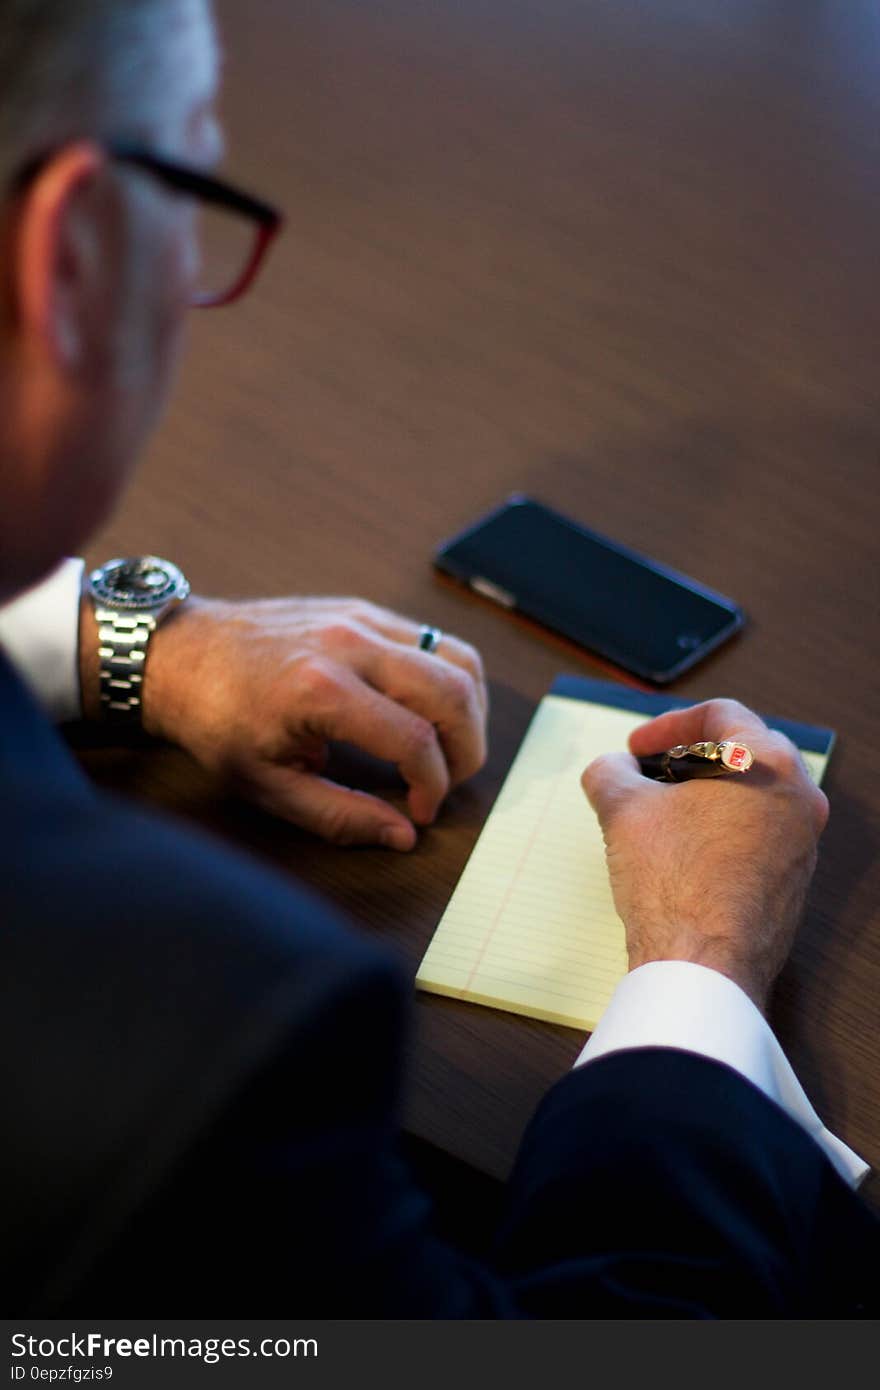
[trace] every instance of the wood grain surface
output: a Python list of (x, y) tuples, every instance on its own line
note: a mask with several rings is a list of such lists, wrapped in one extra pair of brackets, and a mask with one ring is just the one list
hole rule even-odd
[[(559, 671), (598, 673), (588, 655), (435, 578), (429, 561), (436, 543), (512, 491), (523, 490), (737, 598), (751, 619), (743, 634), (674, 686), (684, 697), (734, 696), (763, 711), (833, 726), (840, 734), (826, 783), (833, 809), (803, 929), (778, 989), (771, 1020), (824, 1120), (874, 1164), (880, 1163), (880, 855), (877, 548), (880, 345), (880, 16), (867, 0), (447, 0), (222, 0), (230, 176), (283, 205), (290, 221), (258, 286), (238, 308), (195, 316), (176, 401), (122, 509), (89, 551), (89, 560), (152, 550), (180, 562), (199, 591), (217, 594), (358, 593), (464, 636), (482, 649), (492, 686), (491, 757), (486, 770), (454, 795), (412, 856), (331, 848), (231, 801), (178, 751), (96, 749), (82, 755), (98, 779), (193, 817), (326, 892), (415, 971), (540, 696)], [(418, 997), (406, 1117), (411, 1130), (496, 1175), (506, 1173), (533, 1105), (581, 1048), (578, 1033), (453, 1001)], [(352, 774), (400, 795), (389, 769), (363, 766)]]

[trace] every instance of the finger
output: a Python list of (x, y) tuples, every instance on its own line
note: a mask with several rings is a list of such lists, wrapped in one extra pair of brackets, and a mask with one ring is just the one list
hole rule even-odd
[(482, 660), (476, 648), (453, 635), (444, 633), (440, 642), (433, 655), (458, 666), (469, 673), (474, 682), (483, 719), (487, 719), (489, 707), (488, 689)]
[(484, 710), (475, 681), (468, 671), (444, 661), (438, 661), (435, 654), (424, 652), (375, 636), (362, 653), (360, 672), (370, 683), (397, 704), (416, 713), (435, 727), (446, 759), (451, 784), (456, 785), (473, 775), (483, 766), (486, 758), (486, 722)]
[(413, 820), (418, 824), (430, 824), (449, 789), (449, 771), (437, 734), (431, 722), (397, 703), (358, 678), (354, 672), (335, 664), (329, 665), (316, 660), (298, 676), (300, 703), (310, 711), (309, 722), (311, 729), (324, 737), (347, 742), (380, 759), (394, 763), (409, 787), (408, 804)]
[(679, 744), (689, 744), (703, 740), (719, 741), (726, 738), (740, 738), (758, 753), (766, 744), (769, 734), (768, 727), (760, 717), (739, 702), (728, 699), (715, 699), (680, 710), (669, 711), (638, 727), (629, 737), (629, 749), (637, 757), (664, 751)]
[(310, 773), (279, 765), (265, 764), (251, 772), (246, 781), (246, 790), (249, 798), (271, 813), (281, 817), (337, 845), (378, 844), (404, 852), (413, 849), (417, 839), (415, 828), (407, 818), (381, 799), (360, 791), (344, 787), (329, 780)]
[[(429, 654), (435, 661), (439, 659), (464, 669), (473, 679), (484, 718), (488, 712), (488, 692), (482, 660), (478, 651), (470, 644), (450, 633), (443, 632), (440, 642), (435, 650)], [(369, 604), (358, 616), (358, 620), (367, 628), (400, 645), (418, 651), (422, 628), (415, 622), (391, 611)]]
[(770, 770), (775, 778), (800, 784), (812, 800), (819, 825), (819, 830), (823, 829), (828, 817), (828, 799), (815, 782), (798, 747), (788, 736), (778, 730), (770, 730), (767, 749), (762, 760), (763, 765)]
[[(435, 661), (439, 659), (463, 670), (470, 676), (474, 684), (483, 717), (488, 713), (488, 693), (482, 659), (475, 648), (452, 634), (443, 632), (439, 643), (432, 653), (418, 654), (431, 656)], [(417, 650), (421, 628), (404, 644), (414, 646)]]
[(662, 793), (660, 786), (641, 775), (636, 757), (624, 752), (614, 752), (597, 757), (585, 770), (581, 778), (581, 784), (593, 809), (604, 828), (622, 802), (636, 792), (645, 794)]

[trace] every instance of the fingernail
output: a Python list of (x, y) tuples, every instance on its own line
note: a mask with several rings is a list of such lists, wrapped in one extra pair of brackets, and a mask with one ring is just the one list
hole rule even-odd
[(403, 826), (387, 826), (380, 832), (380, 843), (385, 847), (404, 852), (410, 850), (415, 842), (415, 832), (412, 828)]

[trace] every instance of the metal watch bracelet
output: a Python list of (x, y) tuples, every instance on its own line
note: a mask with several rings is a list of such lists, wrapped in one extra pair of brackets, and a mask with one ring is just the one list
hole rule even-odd
[(150, 614), (122, 613), (96, 605), (95, 616), (99, 631), (100, 695), (102, 714), (109, 721), (130, 727), (141, 726), (143, 677), (149, 641), (157, 626), (156, 619)]

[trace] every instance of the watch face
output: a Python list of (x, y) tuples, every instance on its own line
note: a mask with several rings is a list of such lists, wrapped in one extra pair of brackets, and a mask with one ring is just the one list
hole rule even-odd
[(95, 597), (112, 606), (135, 611), (157, 609), (172, 599), (183, 599), (189, 594), (189, 585), (177, 567), (155, 556), (148, 556), (135, 559), (114, 560), (90, 574), (90, 588)]

